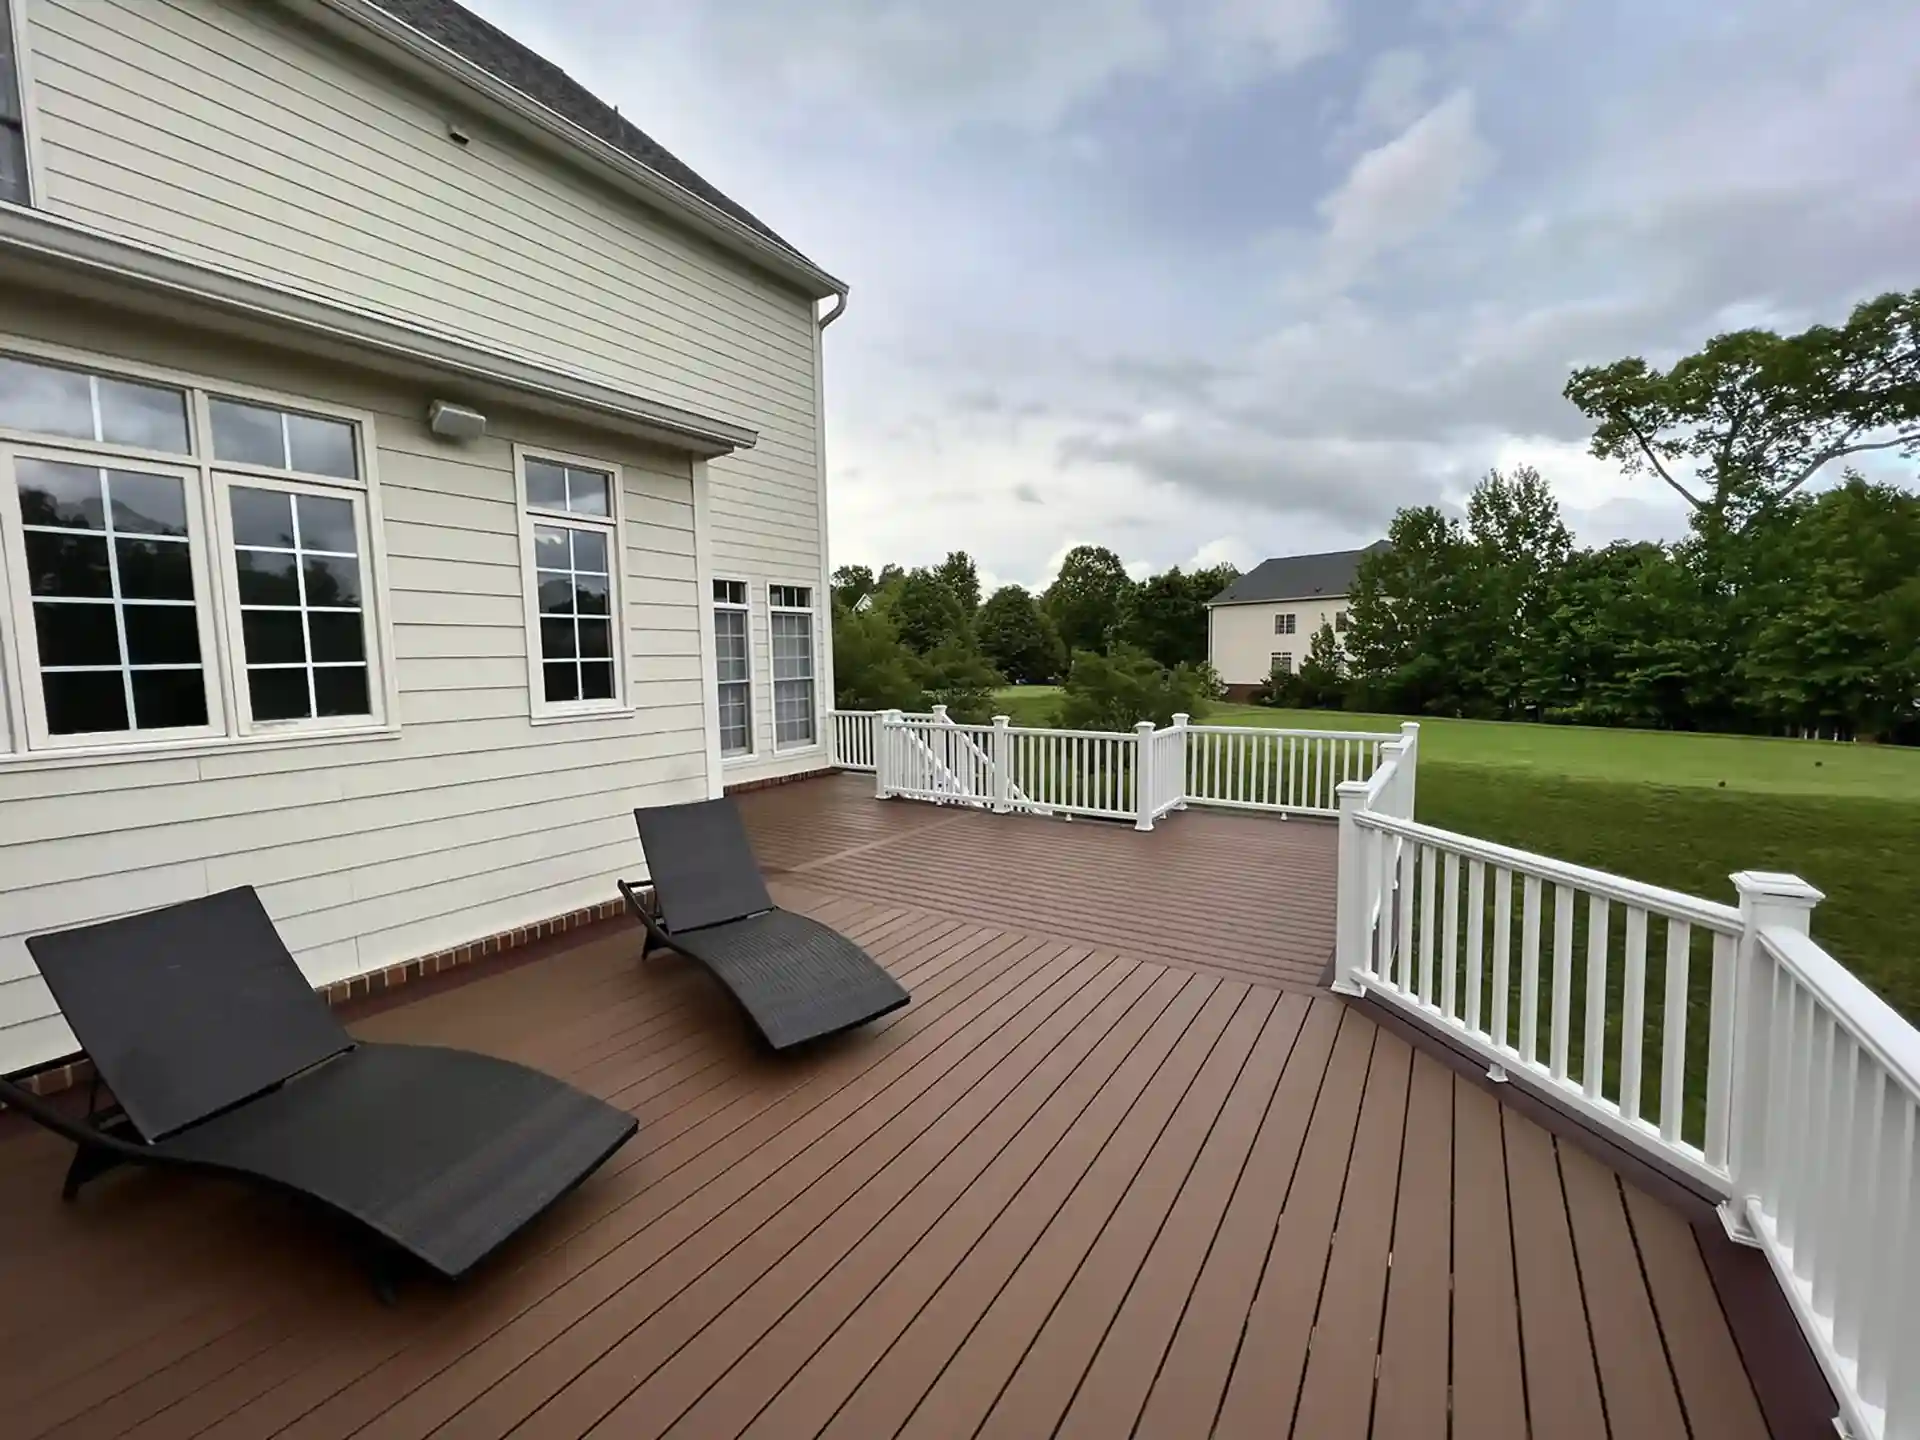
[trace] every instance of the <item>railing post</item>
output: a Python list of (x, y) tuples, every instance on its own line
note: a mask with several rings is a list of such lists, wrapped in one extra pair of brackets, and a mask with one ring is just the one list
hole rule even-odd
[(1012, 747), (1009, 716), (999, 715), (992, 718), (993, 730), (990, 739), (992, 802), (993, 813), (1004, 814), (1010, 811)]
[(1153, 775), (1153, 738), (1155, 731), (1154, 721), (1142, 720), (1135, 725), (1135, 752), (1133, 766), (1133, 779), (1135, 794), (1136, 831), (1152, 831), (1154, 822)]
[(1749, 1213), (1766, 1183), (1769, 1076), (1773, 1018), (1771, 964), (1761, 947), (1760, 932), (1768, 927), (1809, 934), (1811, 913), (1824, 894), (1795, 875), (1769, 872), (1739, 872), (1731, 877), (1739, 899), (1742, 926), (1732, 998), (1726, 1103), (1730, 1197), (1718, 1207), (1723, 1225), (1734, 1240), (1749, 1245), (1759, 1244)]
[(876, 787), (876, 798), (883, 799), (889, 798), (893, 785), (891, 766), (895, 756), (897, 728), (902, 718), (902, 712), (896, 709), (889, 709), (877, 715), (874, 733), (874, 756)]
[(1175, 809), (1185, 810), (1187, 800), (1188, 764), (1188, 728), (1191, 716), (1186, 713), (1175, 713), (1172, 717), (1173, 727), (1180, 738), (1175, 749), (1177, 782), (1172, 788)]
[(1336, 940), (1335, 973), (1331, 987), (1337, 993), (1358, 997), (1366, 993), (1362, 977), (1367, 969), (1369, 908), (1368, 873), (1364, 852), (1367, 837), (1362, 831), (1357, 818), (1365, 807), (1367, 784), (1359, 781), (1346, 781), (1335, 787), (1339, 818), (1336, 887)]
[(1415, 819), (1415, 799), (1419, 735), (1420, 727), (1418, 722), (1407, 721), (1401, 724), (1402, 748), (1401, 766), (1406, 799), (1404, 816), (1399, 817), (1410, 820)]

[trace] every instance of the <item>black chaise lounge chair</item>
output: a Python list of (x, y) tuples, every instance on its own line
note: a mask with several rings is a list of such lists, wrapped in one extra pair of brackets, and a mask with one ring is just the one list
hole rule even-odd
[(63, 1192), (70, 1201), (91, 1178), (122, 1162), (217, 1173), (292, 1193), (364, 1228), (377, 1287), (390, 1300), (396, 1254), (411, 1256), (446, 1278), (457, 1279), (596, 1169), (638, 1129), (633, 1117), (538, 1071), (492, 1057), (448, 1048), (355, 1042), (304, 978), (251, 887), (27, 941), (38, 968), (117, 1105), (82, 1119), (2, 1079), (0, 1098), (78, 1145)]
[(911, 995), (855, 942), (810, 918), (777, 908), (770, 898), (733, 801), (715, 800), (635, 810), (635, 815), (659, 913), (655, 915), (632, 884), (617, 882), (629, 908), (646, 929), (642, 959), (653, 944), (677, 951), (706, 967), (731, 992), (775, 1051), (859, 1026), (908, 1004)]

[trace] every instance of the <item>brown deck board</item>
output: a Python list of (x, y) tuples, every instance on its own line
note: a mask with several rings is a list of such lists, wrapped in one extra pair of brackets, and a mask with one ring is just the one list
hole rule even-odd
[(1310, 993), (1332, 946), (1333, 830), (1323, 825), (1186, 811), (1153, 831), (873, 801), (867, 781), (843, 778), (752, 793), (741, 804), (778, 901), (845, 929), (911, 988), (913, 1005), (809, 1052), (767, 1056), (706, 972), (668, 953), (638, 962), (638, 928), (623, 920), (589, 927), (536, 960), (393, 996), (354, 1023), (364, 1037), (472, 1047), (541, 1067), (634, 1112), (643, 1128), (600, 1172), (463, 1286), (409, 1285), (396, 1309), (377, 1305), (338, 1237), (277, 1198), (186, 1176), (129, 1173), (102, 1178), (72, 1207), (56, 1199), (67, 1147), (0, 1115), (0, 1293), (35, 1297), (0, 1314), (0, 1430), (8, 1435), (179, 1437), (754, 1436), (1025, 1435), (1503, 1437), (1533, 1433), (1751, 1440), (1766, 1429), (1690, 1221), (1335, 997)]

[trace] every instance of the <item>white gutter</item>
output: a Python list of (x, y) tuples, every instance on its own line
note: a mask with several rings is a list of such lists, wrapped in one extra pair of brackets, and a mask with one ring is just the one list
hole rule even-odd
[(544, 105), (369, 0), (277, 0), (280, 5), (363, 48), (375, 48), (401, 68), (444, 89), (451, 84), (486, 101), (493, 113), (524, 135), (553, 147), (556, 143), (652, 205), (669, 210), (715, 240), (802, 287), (817, 300), (837, 296), (843, 301), (830, 318), (837, 318), (849, 286), (805, 258)]

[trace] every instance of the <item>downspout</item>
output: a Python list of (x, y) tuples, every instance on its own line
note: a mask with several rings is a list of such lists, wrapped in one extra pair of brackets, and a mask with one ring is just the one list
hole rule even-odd
[(836, 293), (834, 307), (822, 317), (817, 319), (817, 328), (822, 331), (839, 318), (846, 308), (848, 299), (848, 292), (843, 290)]

